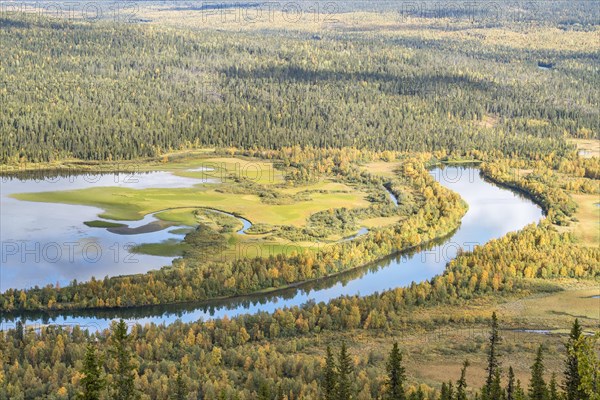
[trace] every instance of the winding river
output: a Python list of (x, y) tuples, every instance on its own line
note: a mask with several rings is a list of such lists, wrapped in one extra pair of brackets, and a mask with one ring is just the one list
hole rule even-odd
[[(324, 302), (343, 295), (367, 295), (429, 279), (443, 272), (446, 263), (455, 257), (459, 248), (468, 250), (539, 220), (543, 216), (540, 207), (521, 195), (495, 185), (482, 179), (477, 168), (452, 166), (430, 171), (438, 182), (456, 192), (468, 203), (469, 208), (463, 219), (460, 227), (450, 236), (428, 246), (405, 254), (388, 257), (376, 263), (329, 278), (303, 284), (271, 293), (217, 301), (122, 309), (66, 312), (60, 313), (27, 313), (3, 316), (1, 328), (8, 328), (14, 325), (15, 318), (23, 318), (29, 325), (52, 323), (67, 325), (80, 325), (91, 330), (105, 329), (113, 318), (123, 318), (132, 323), (137, 322), (143, 324), (149, 322), (169, 324), (179, 319), (185, 322), (264, 311), (271, 312), (278, 308), (297, 306), (313, 301)], [(50, 205), (38, 203), (42, 207), (73, 208), (77, 209), (82, 206), (62, 205)], [(42, 218), (37, 222), (41, 225), (53, 227), (50, 214), (48, 219)], [(29, 206), (37, 203), (20, 202), (26, 214)], [(85, 220), (75, 211), (75, 218), (68, 223)], [(5, 181), (2, 185), (2, 196), (3, 206), (5, 200)], [(18, 193), (18, 189), (10, 188), (12, 181), (8, 181), (9, 192)], [(111, 270), (95, 276), (111, 275)], [(191, 184), (188, 180), (177, 184)], [(2, 213), (4, 231), (4, 206)]]

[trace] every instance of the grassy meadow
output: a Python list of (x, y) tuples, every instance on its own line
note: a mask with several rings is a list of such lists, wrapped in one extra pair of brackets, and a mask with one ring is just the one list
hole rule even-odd
[[(255, 193), (238, 193), (238, 186), (237, 182), (213, 183), (206, 183), (206, 179), (219, 174), (211, 172), (189, 171), (191, 167), (213, 166), (218, 164), (225, 165), (226, 176), (235, 171), (237, 159), (205, 159), (200, 163), (179, 165), (175, 168), (165, 169), (180, 175), (198, 179), (198, 184), (188, 188), (160, 188), (134, 189), (123, 187), (97, 187), (80, 190), (17, 194), (14, 197), (20, 200), (95, 206), (105, 210), (99, 217), (114, 220), (138, 220), (149, 214), (164, 210), (158, 215), (162, 220), (181, 223), (191, 223), (189, 212), (177, 209), (212, 208), (238, 215), (255, 223), (301, 226), (305, 223), (307, 217), (316, 212), (329, 209), (342, 207), (351, 208), (367, 206), (366, 194), (342, 183), (336, 183), (326, 179), (314, 184), (289, 188), (276, 188), (277, 193), (292, 196), (304, 191), (309, 197), (305, 200), (286, 199), (290, 204), (267, 204)], [(275, 180), (266, 176), (273, 173), (273, 166), (269, 163), (251, 164), (257, 168), (259, 178), (258, 183), (275, 184)]]
[[(313, 241), (292, 241), (252, 230), (268, 232), (277, 227), (288, 226), (303, 228), (312, 214), (327, 210), (342, 208), (352, 209), (368, 206), (367, 193), (349, 185), (327, 177), (321, 177), (316, 183), (289, 185), (284, 178), (284, 171), (275, 167), (273, 163), (235, 157), (207, 157), (202, 151), (165, 156), (162, 162), (139, 164), (137, 170), (141, 172), (161, 170), (168, 171), (178, 176), (197, 179), (197, 184), (187, 188), (156, 188), (136, 189), (124, 187), (94, 187), (78, 190), (14, 194), (18, 200), (93, 206), (105, 210), (98, 217), (104, 219), (119, 221), (141, 220), (146, 215), (154, 213), (167, 227), (171, 225), (183, 225), (194, 227), (201, 223), (227, 235), (230, 249), (218, 257), (243, 257), (266, 256), (318, 248)], [(161, 243), (149, 243), (136, 246), (133, 251), (152, 255), (175, 256), (182, 255), (187, 247), (182, 243), (168, 241)], [(236, 232), (243, 226), (237, 218), (209, 211), (218, 210), (242, 217), (252, 222), (254, 228), (242, 236)], [(397, 221), (396, 216), (363, 220), (360, 226), (369, 227), (388, 225)], [(103, 220), (81, 221), (92, 228), (114, 228), (124, 225)], [(325, 242), (332, 242), (343, 239), (344, 234), (330, 234)], [(276, 199), (276, 203), (265, 201), (259, 194), (266, 191)]]

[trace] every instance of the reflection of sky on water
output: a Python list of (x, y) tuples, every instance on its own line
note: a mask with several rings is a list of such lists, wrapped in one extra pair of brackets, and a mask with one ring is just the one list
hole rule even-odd
[(398, 201), (395, 195), (386, 187), (387, 188), (385, 188), (388, 194), (390, 199), (395, 206), (398, 206)]
[[(443, 172), (435, 169), (432, 173), (440, 183), (458, 193), (470, 205), (458, 231), (442, 245), (407, 256), (397, 257), (380, 262), (377, 266), (366, 271), (357, 279), (342, 278), (335, 279), (329, 284), (324, 282), (323, 287), (292, 290), (280, 295), (265, 296), (257, 300), (232, 301), (224, 305), (209, 307), (205, 305), (194, 310), (194, 306), (168, 306), (169, 312), (147, 311), (149, 316), (141, 315), (145, 312), (141, 308), (136, 317), (128, 318), (129, 322), (139, 322), (171, 323), (178, 319), (187, 322), (216, 317), (233, 316), (243, 313), (271, 312), (278, 308), (299, 306), (310, 301), (323, 302), (344, 295), (367, 295), (429, 279), (443, 271), (447, 262), (456, 255), (457, 248), (461, 247), (468, 249), (475, 244), (483, 244), (491, 239), (498, 238), (509, 232), (523, 228), (527, 224), (538, 221), (542, 215), (541, 209), (528, 200), (507, 190), (501, 189), (481, 179), (476, 169), (470, 168), (446, 167)], [(57, 317), (54, 322), (80, 323), (94, 329), (107, 327), (114, 315), (108, 317)], [(41, 319), (33, 322), (41, 323)], [(125, 318), (126, 314), (119, 314)]]
[[(206, 182), (191, 178), (177, 176), (165, 171), (149, 173), (90, 175), (25, 180), (2, 178), (0, 185), (0, 206), (1, 211), (0, 230), (1, 247), (0, 270), (0, 292), (10, 288), (20, 288), (59, 283), (63, 286), (75, 278), (80, 281), (107, 276), (139, 273), (169, 265), (173, 258), (128, 253), (128, 248), (145, 243), (156, 243), (171, 239), (182, 239), (181, 235), (170, 233), (175, 227), (161, 231), (131, 235), (119, 235), (102, 228), (91, 228), (84, 225), (84, 221), (96, 220), (103, 210), (88, 206), (20, 201), (8, 196), (19, 193), (82, 189), (96, 186), (123, 187), (134, 189), (160, 188), (183, 188)], [(124, 221), (131, 227), (139, 227), (157, 219), (152, 215), (148, 215), (138, 221)]]

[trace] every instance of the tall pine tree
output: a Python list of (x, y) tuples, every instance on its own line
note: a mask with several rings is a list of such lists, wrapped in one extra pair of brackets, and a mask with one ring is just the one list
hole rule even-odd
[(453, 384), (450, 380), (448, 383), (442, 383), (441, 391), (440, 400), (454, 400), (454, 391)]
[(493, 400), (500, 400), (496, 397), (491, 396), (498, 393), (492, 393), (492, 391), (498, 392), (500, 388), (499, 383), (494, 384), (495, 379), (499, 376), (499, 370), (500, 366), (498, 350), (501, 339), (499, 333), (499, 329), (497, 315), (493, 311), (490, 327), (489, 346), (487, 360), (488, 364), (486, 369), (487, 375), (484, 389), (482, 393), (484, 399)]
[(536, 357), (534, 363), (531, 368), (531, 376), (529, 390), (529, 400), (546, 400), (548, 395), (548, 391), (547, 386), (545, 382), (544, 377), (545, 368), (543, 360), (543, 347), (541, 344), (538, 349)]
[(86, 352), (84, 357), (82, 373), (84, 375), (81, 381), (83, 391), (79, 397), (83, 400), (99, 400), (101, 393), (105, 386), (105, 381), (102, 375), (102, 360), (97, 356), (95, 348), (93, 344), (89, 343), (86, 348)]
[(130, 346), (130, 337), (127, 332), (127, 326), (124, 320), (121, 320), (113, 326), (111, 341), (112, 347), (110, 351), (116, 366), (113, 372), (114, 381), (113, 398), (116, 400), (130, 400), (136, 398), (136, 393), (134, 385), (135, 372), (136, 367), (132, 359), (132, 352)]
[(584, 399), (583, 393), (581, 392), (580, 385), (581, 382), (578, 369), (578, 359), (576, 355), (576, 351), (575, 346), (582, 334), (582, 329), (577, 319), (575, 319), (566, 345), (567, 357), (565, 361), (564, 379), (563, 388), (565, 395), (565, 400), (580, 400)]
[(448, 389), (446, 382), (443, 382), (441, 386), (440, 396), (440, 400), (451, 400), (451, 397), (449, 396)]
[(574, 346), (576, 356), (578, 360), (578, 370), (581, 383), (579, 387), (581, 395), (581, 400), (600, 400), (600, 359), (598, 356), (598, 347), (597, 342), (600, 337), (600, 332), (596, 332), (594, 336), (587, 337), (582, 335), (577, 341)]
[(352, 393), (352, 375), (353, 371), (351, 359), (347, 351), (347, 348), (345, 342), (343, 342), (341, 348), (338, 360), (337, 383), (337, 400), (350, 400), (353, 398)]
[(458, 381), (457, 382), (457, 387), (456, 400), (467, 400), (466, 387), (467, 387), (466, 378), (466, 372), (469, 365), (469, 364), (468, 360), (464, 360), (463, 366), (461, 370), (461, 375)]
[(513, 369), (511, 365), (509, 368), (508, 375), (508, 381), (506, 391), (506, 399), (509, 400), (515, 400), (515, 377)]
[(387, 380), (387, 386), (386, 399), (391, 400), (405, 400), (404, 382), (405, 380), (405, 369), (402, 364), (402, 355), (400, 352), (397, 342), (395, 342), (391, 351), (387, 365), (387, 371), (388, 375)]
[(501, 386), (500, 370), (497, 368), (494, 374), (494, 378), (490, 387), (487, 395), (487, 399), (492, 400), (504, 400), (505, 394)]
[(328, 344), (326, 352), (326, 361), (324, 375), (323, 380), (323, 384), (324, 400), (334, 400), (336, 395), (337, 381), (336, 367), (334, 357), (330, 346)]

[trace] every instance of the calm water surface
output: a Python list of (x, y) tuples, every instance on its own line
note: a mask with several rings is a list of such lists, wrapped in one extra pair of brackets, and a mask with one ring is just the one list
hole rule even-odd
[[(430, 172), (438, 182), (456, 192), (468, 203), (469, 209), (463, 219), (460, 228), (449, 237), (435, 245), (399, 256), (390, 257), (374, 264), (331, 278), (309, 283), (268, 295), (250, 296), (244, 298), (197, 304), (193, 303), (139, 308), (135, 309), (70, 312), (60, 314), (28, 313), (19, 315), (31, 324), (58, 323), (67, 325), (78, 324), (93, 330), (106, 328), (112, 319), (123, 318), (132, 323), (171, 323), (179, 319), (185, 322), (262, 311), (271, 312), (278, 308), (297, 306), (310, 302), (324, 302), (343, 295), (367, 295), (429, 279), (443, 272), (448, 261), (455, 257), (459, 247), (468, 250), (523, 227), (528, 224), (539, 221), (543, 211), (531, 201), (513, 192), (499, 187), (482, 179), (477, 168), (447, 167), (443, 169), (435, 169)], [(15, 316), (5, 316), (4, 328), (13, 326)], [(24, 210), (34, 203), (25, 203)], [(76, 216), (79, 221), (86, 220)], [(51, 220), (48, 228), (52, 230)], [(111, 273), (105, 272), (99, 276)]]
[[(125, 187), (133, 189), (160, 188), (186, 188), (196, 184), (211, 183), (204, 179), (196, 179), (177, 176), (165, 171), (130, 174), (84, 175), (39, 179), (0, 178), (0, 235), (1, 245), (0, 268), (0, 292), (10, 288), (23, 288), (53, 284), (65, 285), (74, 279), (89, 280), (92, 276), (99, 277), (139, 273), (169, 265), (173, 258), (136, 254), (129, 252), (131, 247), (145, 243), (157, 243), (172, 239), (183, 240), (183, 234), (171, 233), (181, 226), (174, 226), (158, 231), (128, 235), (114, 233), (102, 228), (90, 228), (83, 222), (101, 219), (97, 216), (103, 213), (102, 209), (86, 206), (22, 201), (12, 198), (11, 194), (84, 189), (92, 187)], [(139, 227), (158, 220), (151, 214), (138, 221), (113, 221), (126, 224), (131, 228)]]

